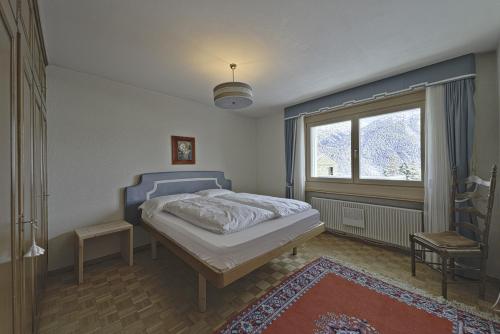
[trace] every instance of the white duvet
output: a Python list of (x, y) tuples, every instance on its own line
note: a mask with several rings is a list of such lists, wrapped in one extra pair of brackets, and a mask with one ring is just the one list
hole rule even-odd
[(274, 212), (254, 206), (251, 206), (228, 200), (220, 197), (198, 197), (187, 199), (166, 203), (162, 209), (195, 225), (210, 231), (220, 234), (226, 234), (236, 232), (277, 217)]
[(232, 193), (216, 197), (221, 198), (231, 201), (255, 207), (267, 210), (273, 212), (276, 216), (283, 217), (302, 212), (310, 209), (311, 205), (305, 202), (291, 199), (245, 193)]

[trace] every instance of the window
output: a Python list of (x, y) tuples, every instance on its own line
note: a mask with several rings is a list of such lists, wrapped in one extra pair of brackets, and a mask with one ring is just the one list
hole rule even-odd
[(412, 181), (421, 181), (421, 123), (420, 119), (421, 111), (419, 107), (411, 109), (374, 116), (361, 118), (359, 120), (359, 179)]
[(315, 177), (322, 177), (350, 179), (352, 177), (351, 158), (351, 121), (346, 121), (328, 124), (311, 128), (312, 148), (313, 155), (312, 164), (312, 175)]
[(425, 98), (425, 92), (418, 92), (347, 108), (336, 111), (306, 117), (307, 145), (307, 174), (306, 191), (334, 192), (348, 194), (376, 196), (380, 195), (389, 198), (403, 198), (407, 188), (420, 188), (420, 190), (409, 190), (413, 194), (407, 198), (416, 199), (423, 195), (422, 171), (423, 161), (423, 121)]

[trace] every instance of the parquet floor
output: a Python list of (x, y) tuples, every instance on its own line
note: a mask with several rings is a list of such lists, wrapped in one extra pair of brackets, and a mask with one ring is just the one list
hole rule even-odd
[[(208, 285), (208, 297), (207, 312), (202, 314), (197, 311), (196, 296), (196, 275), (191, 269), (165, 249), (159, 248), (158, 260), (151, 260), (149, 251), (142, 251), (135, 254), (135, 265), (129, 268), (121, 259), (113, 259), (85, 267), (84, 283), (79, 286), (75, 283), (72, 271), (49, 276), (48, 282), (41, 305), (40, 333), (210, 333), (230, 316), (243, 308), (289, 274), (315, 258), (324, 255), (334, 257), (370, 271), (390, 277), (437, 295), (441, 288), (439, 274), (422, 265), (417, 267), (417, 278), (412, 278), (409, 272), (409, 257), (400, 253), (328, 234), (323, 234), (300, 247), (297, 256), (285, 254), (224, 289), (217, 289)], [(452, 285), (449, 290), (449, 298), (487, 310), (498, 294), (498, 287), (489, 285), (487, 291), (487, 301), (478, 301), (476, 285)]]

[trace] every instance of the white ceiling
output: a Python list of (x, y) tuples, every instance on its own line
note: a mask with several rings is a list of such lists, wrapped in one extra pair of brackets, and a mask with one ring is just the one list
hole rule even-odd
[(239, 113), (256, 116), (335, 91), (467, 53), (493, 50), (500, 40), (500, 0), (299, 0), (111, 0), (40, 0), (40, 9), (49, 63), (199, 102), (213, 107), (212, 88), (217, 84), (231, 79), (228, 63), (237, 62), (236, 80), (247, 82), (254, 87), (255, 104)]

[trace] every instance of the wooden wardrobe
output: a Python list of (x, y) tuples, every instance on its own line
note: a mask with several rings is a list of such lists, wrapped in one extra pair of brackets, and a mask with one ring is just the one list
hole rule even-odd
[[(46, 58), (36, 0), (0, 0), (0, 177), (0, 333), (36, 333), (40, 297), (43, 289), (47, 271), (47, 219), (47, 123), (45, 101), (46, 90), (45, 77)], [(46, 250), (45, 254), (37, 257), (25, 257), (26, 252), (30, 249), (33, 240)]]

